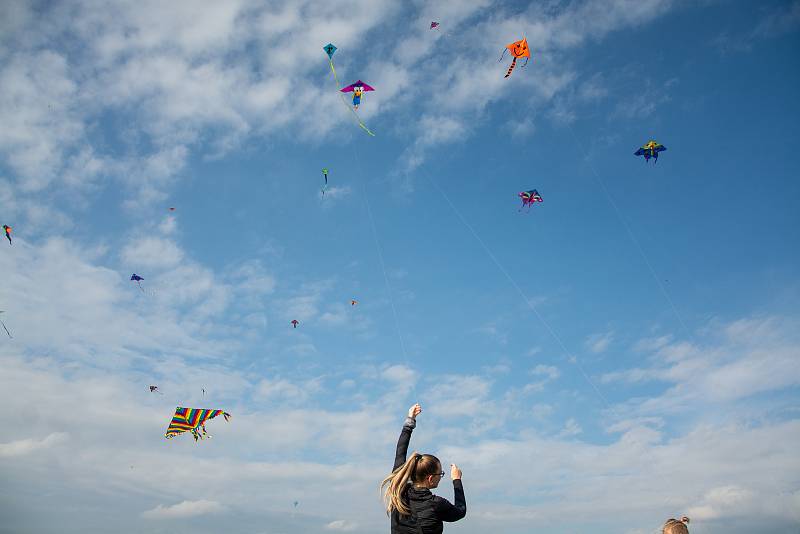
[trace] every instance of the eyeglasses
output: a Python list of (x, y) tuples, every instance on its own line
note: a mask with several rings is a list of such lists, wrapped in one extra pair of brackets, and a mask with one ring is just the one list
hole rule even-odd
[(436, 473), (432, 476), (438, 475), (440, 477), (444, 477), (445, 473), (446, 472), (442, 471), (438, 473)]

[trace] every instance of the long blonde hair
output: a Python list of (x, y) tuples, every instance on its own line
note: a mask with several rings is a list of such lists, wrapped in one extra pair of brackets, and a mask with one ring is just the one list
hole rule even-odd
[(672, 518), (666, 521), (662, 529), (662, 534), (687, 534), (689, 533), (687, 525), (690, 521), (689, 517), (684, 516), (679, 520)]
[(380, 487), (386, 507), (387, 514), (391, 514), (396, 509), (402, 516), (411, 516), (411, 511), (404, 499), (406, 493), (411, 482), (416, 483), (424, 482), (427, 477), (438, 473), (441, 468), (441, 463), (438, 458), (432, 455), (413, 452), (405, 463), (396, 469), (383, 480)]

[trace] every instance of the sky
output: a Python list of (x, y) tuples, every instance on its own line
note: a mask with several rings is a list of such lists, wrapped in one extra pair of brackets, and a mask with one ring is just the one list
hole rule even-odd
[[(389, 531), (377, 486), (388, 473), (405, 413), (415, 401), (423, 406), (411, 447), (462, 467), (468, 510), (465, 520), (446, 526), (445, 532), (655, 534), (669, 517), (690, 516), (692, 533), (798, 532), (800, 521), (800, 219), (797, 172), (800, 2), (627, 0), (403, 2), (388, 0), (308, 1), (40, 2), (5, 0), (0, 8), (0, 219), (12, 228), (13, 244), (0, 243), (0, 317), (13, 337), (0, 339), (0, 533), (132, 533), (365, 534)], [(213, 439), (163, 438), (175, 406), (222, 409), (233, 416), (208, 422)], [(366, 135), (339, 94), (322, 46), (336, 44), (333, 60), (342, 85), (361, 79), (374, 87), (357, 111), (375, 136)], [(525, 36), (533, 58), (504, 79), (509, 60), (502, 47)], [(632, 155), (649, 138), (668, 147), (655, 164)], [(520, 212), (519, 191), (538, 189), (544, 201)], [(446, 479), (436, 493), (452, 500), (452, 486)], [(322, 167), (331, 169), (324, 196)]]

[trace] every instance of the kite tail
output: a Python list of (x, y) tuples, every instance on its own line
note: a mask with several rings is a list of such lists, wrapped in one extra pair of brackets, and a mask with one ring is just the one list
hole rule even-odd
[(512, 60), (512, 62), (504, 78), (508, 78), (510, 76), (516, 65), (516, 61), (517, 59), (515, 56)]
[(330, 67), (334, 76), (335, 82), (338, 90), (339, 88), (340, 90), (340, 85), (338, 81), (338, 77), (335, 71), (334, 65), (331, 57), (329, 60)]
[(214, 437), (207, 433), (204, 423), (196, 427), (191, 430), (191, 431), (196, 442), (200, 440), (208, 438), (209, 439)]

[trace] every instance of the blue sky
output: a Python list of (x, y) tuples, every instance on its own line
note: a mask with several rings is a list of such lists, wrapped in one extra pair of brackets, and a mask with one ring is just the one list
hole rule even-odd
[[(405, 3), (373, 1), (234, 2), (117, 4), (4, 2), (0, 14), (0, 211), (15, 240), (0, 253), (2, 317), (15, 337), (1, 343), (0, 497), (1, 532), (118, 532), (369, 533), (389, 529), (377, 495), (407, 406), (419, 401), (424, 408), (411, 446), (462, 466), (469, 512), (446, 532), (656, 533), (667, 517), (690, 515), (693, 532), (790, 532), (800, 523), (798, 367), (800, 192), (792, 147), (797, 144), (800, 2), (630, 1)], [(187, 435), (166, 442), (162, 434), (176, 405), (225, 409), (234, 418), (208, 424), (214, 439), (196, 444)], [(366, 136), (335, 93), (322, 45), (337, 44), (334, 60), (342, 83), (362, 79), (376, 88), (358, 110), (376, 137)], [(525, 35), (533, 61), (503, 80), (502, 46)], [(654, 166), (632, 155), (650, 137), (669, 147)], [(545, 201), (520, 214), (517, 193), (535, 187)], [(330, 190), (321, 198), (322, 167), (330, 168)], [(144, 276), (144, 293), (129, 281), (132, 271)]]

